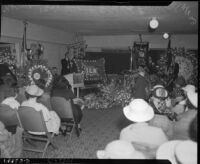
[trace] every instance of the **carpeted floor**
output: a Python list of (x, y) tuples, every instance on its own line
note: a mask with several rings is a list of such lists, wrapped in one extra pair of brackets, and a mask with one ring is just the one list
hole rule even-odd
[[(122, 107), (117, 106), (110, 109), (85, 109), (83, 112), (83, 119), (81, 124), (82, 132), (79, 139), (74, 132), (70, 141), (67, 136), (65, 137), (61, 135), (54, 137), (54, 140), (59, 149), (55, 151), (50, 145), (48, 148), (45, 158), (71, 158), (92, 159), (96, 159), (96, 151), (99, 150), (104, 149), (107, 143), (114, 140), (119, 138), (119, 134), (121, 129), (130, 123), (125, 118), (122, 111)], [(24, 152), (22, 156), (26, 158), (41, 158), (41, 153)], [(37, 146), (41, 146), (41, 143), (38, 143)]]

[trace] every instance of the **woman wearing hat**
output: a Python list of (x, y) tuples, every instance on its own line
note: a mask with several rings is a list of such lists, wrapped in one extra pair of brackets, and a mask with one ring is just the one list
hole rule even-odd
[(189, 131), (191, 122), (192, 122), (197, 115), (198, 100), (198, 96), (196, 92), (188, 92), (187, 95), (187, 99), (186, 106), (187, 111), (186, 111), (181, 114), (177, 116), (177, 120), (178, 121), (174, 122), (174, 126), (173, 129), (174, 133), (173, 138), (176, 139), (186, 139), (190, 138), (190, 134)]
[[(52, 132), (56, 134), (60, 133), (59, 132), (60, 124), (60, 119), (57, 114), (53, 111), (49, 111), (47, 107), (46, 107), (42, 104), (37, 102), (37, 99), (45, 92), (36, 85), (31, 85), (26, 88), (26, 92), (27, 100), (23, 102), (22, 102), (21, 106), (26, 106), (34, 108), (36, 111), (40, 111), (41, 110), (43, 114), (44, 118), (47, 128), (48, 132)], [(38, 132), (34, 132), (34, 134), (41, 134)]]
[(122, 140), (115, 140), (107, 144), (104, 150), (98, 150), (96, 153), (98, 159), (145, 159), (145, 158), (144, 154), (136, 150), (135, 149), (133, 145), (129, 142)]
[(167, 142), (161, 145), (158, 149), (156, 153), (156, 159), (163, 160), (168, 160), (172, 163), (170, 164), (197, 164), (197, 143), (190, 140), (183, 140), (185, 141), (179, 140), (174, 140)]
[(178, 114), (180, 114), (187, 110), (186, 106), (187, 104), (186, 105), (187, 99), (187, 93), (190, 92), (195, 92), (196, 89), (195, 86), (189, 84), (181, 88), (182, 92), (182, 96), (176, 97), (173, 101), (175, 102), (172, 104), (176, 103), (177, 104), (173, 105), (172, 111)]
[(168, 96), (168, 91), (164, 88), (165, 87), (161, 85), (157, 85), (153, 87), (152, 91), (152, 95), (149, 100), (149, 104), (153, 107), (155, 114), (166, 115), (169, 119), (173, 121), (174, 120), (176, 120), (176, 113), (172, 112), (171, 109), (171, 100)]
[(120, 135), (120, 139), (123, 140), (133, 143), (133, 145), (137, 145), (137, 149), (140, 150), (147, 150), (151, 149), (152, 151), (157, 149), (157, 147), (164, 143), (168, 141), (168, 139), (162, 129), (157, 127), (151, 126), (147, 123), (154, 117), (154, 111), (152, 107), (145, 101), (142, 99), (134, 99), (130, 104), (123, 109), (123, 112), (127, 119), (134, 122), (134, 123), (128, 126), (121, 130)]

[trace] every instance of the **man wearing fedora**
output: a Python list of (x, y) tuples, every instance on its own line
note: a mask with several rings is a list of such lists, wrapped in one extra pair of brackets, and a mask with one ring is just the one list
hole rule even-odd
[(137, 149), (138, 148), (142, 150), (147, 149), (155, 150), (162, 144), (168, 141), (168, 139), (162, 129), (157, 127), (151, 126), (147, 123), (154, 117), (154, 111), (152, 107), (145, 101), (142, 99), (134, 99), (128, 106), (124, 107), (123, 112), (126, 118), (134, 122), (134, 123), (128, 126), (121, 130), (120, 134), (120, 138), (121, 140), (125, 140), (132, 143), (133, 145), (137, 145)]

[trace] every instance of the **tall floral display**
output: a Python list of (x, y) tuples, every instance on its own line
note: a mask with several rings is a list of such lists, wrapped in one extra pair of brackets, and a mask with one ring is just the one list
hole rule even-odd
[(0, 64), (7, 64), (9, 68), (15, 76), (16, 73), (17, 65), (17, 62), (16, 57), (14, 53), (12, 53), (11, 46), (9, 45), (1, 47), (0, 48)]
[(197, 73), (198, 75), (198, 52), (196, 51), (191, 50), (187, 50), (184, 48), (176, 48), (172, 49), (172, 52), (175, 57), (175, 61), (179, 64), (179, 76), (183, 76), (186, 79), (187, 83), (193, 84), (197, 86), (198, 80)]

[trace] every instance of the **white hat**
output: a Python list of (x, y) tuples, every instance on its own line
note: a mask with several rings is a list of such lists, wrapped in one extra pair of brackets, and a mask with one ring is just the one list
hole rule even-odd
[(166, 142), (164, 144), (160, 145), (158, 149), (157, 150), (156, 155), (156, 159), (164, 160), (168, 160), (172, 163), (170, 164), (177, 164), (177, 162), (175, 156), (175, 151), (174, 151), (177, 144), (183, 142), (180, 140), (174, 140)]
[(150, 90), (155, 90), (157, 88), (164, 88), (164, 86), (162, 85), (156, 85)]
[(185, 140), (187, 141), (182, 141), (181, 143), (177, 144), (177, 145), (175, 149), (175, 155), (178, 161), (182, 164), (197, 164), (197, 143), (193, 141), (189, 140)]
[(135, 149), (131, 143), (123, 140), (116, 140), (107, 144), (106, 148), (103, 150), (98, 150), (96, 153), (98, 159), (130, 159), (145, 159), (145, 156), (140, 152), (135, 150)]
[(36, 96), (40, 96), (45, 92), (36, 85), (29, 85), (31, 86), (27, 86), (26, 91), (29, 95)]
[(142, 99), (134, 99), (129, 105), (123, 108), (123, 112), (127, 119), (128, 119), (135, 122), (145, 122), (151, 120), (154, 116), (154, 111), (152, 107), (145, 101)]
[(187, 92), (191, 92), (189, 91), (194, 92), (195, 92), (196, 89), (194, 85), (189, 84), (184, 87), (182, 87), (183, 90)]
[(187, 92), (187, 96), (189, 100), (192, 104), (193, 105), (197, 108), (198, 104), (198, 96), (196, 92)]

